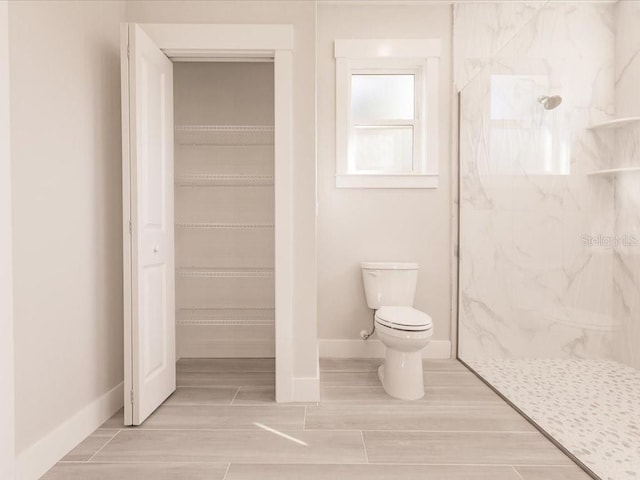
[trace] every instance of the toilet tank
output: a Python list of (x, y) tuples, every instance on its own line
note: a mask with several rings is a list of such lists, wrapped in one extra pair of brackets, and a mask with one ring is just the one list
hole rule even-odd
[(363, 281), (367, 304), (372, 309), (378, 309), (383, 306), (413, 306), (417, 280), (418, 264), (414, 263), (393, 263), (371, 262), (363, 262), (361, 265)]

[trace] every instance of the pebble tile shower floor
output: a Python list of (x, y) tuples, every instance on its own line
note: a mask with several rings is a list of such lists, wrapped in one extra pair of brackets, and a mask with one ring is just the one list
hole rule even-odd
[(535, 359), (507, 360), (474, 360), (470, 365), (504, 395), (604, 480), (640, 480), (640, 371), (613, 361), (570, 359)]
[(388, 398), (379, 384), (376, 373), (380, 360), (355, 360), (327, 359), (321, 361), (321, 403), (277, 405), (274, 401), (274, 361), (266, 359), (202, 359), (178, 361), (178, 389), (141, 427), (122, 427), (122, 412), (118, 413), (72, 451), (44, 476), (43, 480), (300, 480), (340, 479), (397, 480), (586, 480), (591, 478), (463, 366), (455, 360), (424, 361), (426, 397), (416, 402), (404, 402)]

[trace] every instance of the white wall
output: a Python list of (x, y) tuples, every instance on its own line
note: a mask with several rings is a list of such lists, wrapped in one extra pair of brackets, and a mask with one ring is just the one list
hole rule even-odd
[(127, 1), (127, 21), (142, 23), (171, 23), (292, 24), (294, 28), (294, 48), (293, 53), (294, 97), (293, 113), (294, 121), (294, 165), (293, 169), (294, 227), (294, 305), (294, 377), (301, 379), (309, 378), (312, 386), (317, 378), (316, 275), (316, 231), (315, 210), (316, 206), (315, 161), (315, 1), (219, 1), (211, 2), (189, 1)]
[(8, 3), (3, 0), (0, 4), (0, 478), (10, 480), (14, 479), (14, 378), (12, 280), (11, 207), (10, 132), (9, 92)]
[[(318, 187), (320, 208), (318, 222), (318, 317), (321, 352), (336, 352), (331, 346), (335, 341), (352, 340), (358, 342), (360, 329), (371, 329), (371, 312), (366, 306), (359, 267), (360, 261), (416, 261), (420, 267), (415, 306), (431, 315), (434, 321), (434, 340), (449, 341), (451, 321), (451, 203), (450, 176), (452, 160), (450, 156), (451, 56), (452, 15), (450, 5), (415, 6), (329, 5), (321, 3), (318, 8)], [(436, 189), (339, 189), (335, 187), (335, 66), (333, 50), (335, 40), (350, 38), (441, 38), (442, 54), (440, 65), (439, 158), (440, 187)]]
[(119, 24), (124, 18), (123, 2), (43, 2), (10, 2), (9, 9), (11, 88), (11, 117), (15, 338), (16, 428), (19, 478), (32, 478), (51, 453), (89, 428), (115, 406), (103, 397), (116, 389), (123, 379), (122, 304), (120, 79), (119, 74)]

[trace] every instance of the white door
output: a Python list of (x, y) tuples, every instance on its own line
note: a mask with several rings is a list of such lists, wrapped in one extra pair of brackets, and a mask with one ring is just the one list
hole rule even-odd
[(124, 241), (125, 275), (125, 425), (140, 425), (176, 388), (175, 362), (174, 220), (173, 163), (173, 74), (172, 63), (138, 25), (130, 24), (123, 29), (122, 68), (123, 114), (123, 180), (125, 223)]

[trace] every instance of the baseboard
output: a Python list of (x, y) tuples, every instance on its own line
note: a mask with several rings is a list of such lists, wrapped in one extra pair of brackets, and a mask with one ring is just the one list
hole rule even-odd
[[(319, 339), (319, 353), (321, 358), (331, 357), (338, 358), (383, 358), (385, 353), (384, 346), (379, 339), (361, 340)], [(447, 340), (431, 340), (423, 351), (423, 358), (430, 359), (446, 359), (451, 358), (451, 342)]]
[(292, 379), (293, 389), (292, 402), (316, 402), (320, 401), (319, 376), (314, 377), (298, 377)]
[(16, 461), (16, 480), (37, 480), (70, 451), (100, 426), (123, 406), (124, 396), (124, 390), (123, 383), (121, 383), (88, 405), (34, 444), (18, 454)]

